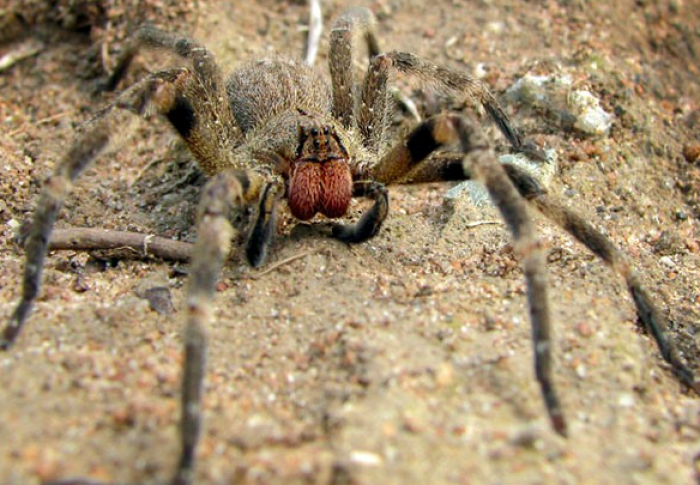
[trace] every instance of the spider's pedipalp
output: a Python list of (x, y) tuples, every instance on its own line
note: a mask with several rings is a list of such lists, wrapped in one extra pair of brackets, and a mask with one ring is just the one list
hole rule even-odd
[(389, 206), (387, 189), (383, 184), (370, 181), (359, 181), (354, 184), (353, 191), (354, 196), (363, 196), (371, 198), (375, 201), (373, 205), (362, 216), (359, 221), (354, 224), (349, 225), (341, 224), (335, 224), (332, 229), (332, 233), (333, 237), (342, 241), (350, 243), (359, 243), (368, 240), (376, 235), (388, 214)]
[(277, 199), (281, 196), (281, 189), (277, 183), (273, 182), (266, 185), (261, 192), (253, 225), (249, 235), (246, 247), (246, 255), (249, 262), (252, 266), (257, 268), (263, 263), (267, 253), (267, 249), (275, 233)]

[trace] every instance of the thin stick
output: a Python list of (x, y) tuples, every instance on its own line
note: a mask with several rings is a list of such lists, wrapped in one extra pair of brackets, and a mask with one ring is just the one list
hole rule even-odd
[(390, 88), (390, 93), (396, 102), (411, 115), (415, 122), (420, 123), (422, 120), (422, 118), (415, 103), (411, 98), (404, 94), (398, 89), (394, 87)]
[(265, 270), (253, 275), (248, 276), (251, 279), (256, 280), (276, 270), (281, 267), (299, 259), (307, 257), (318, 252), (318, 249), (309, 251), (297, 254), (280, 261), (270, 266)]
[(29, 41), (0, 57), (0, 73), (6, 71), (15, 64), (23, 60), (39, 53), (43, 49), (44, 45), (35, 41)]
[[(74, 111), (67, 111), (59, 113), (41, 119), (31, 123), (36, 126), (45, 124), (64, 117), (69, 116), (74, 114)], [(18, 133), (24, 130), (24, 126), (22, 126), (8, 133), (7, 137), (13, 136)]]
[(320, 0), (309, 0), (310, 12), (308, 31), (307, 47), (304, 61), (308, 66), (313, 66), (318, 52), (322, 30), (322, 16)]
[(471, 228), (483, 225), (503, 225), (503, 221), (493, 220), (483, 220), (481, 221), (476, 221), (469, 223), (465, 224), (465, 227), (470, 228)]
[(63, 479), (61, 480), (48, 482), (47, 484), (45, 481), (45, 485), (106, 485), (105, 482), (89, 480), (87, 479)]
[(188, 261), (191, 257), (193, 245), (192, 244), (160, 237), (131, 232), (117, 231), (111, 231), (100, 229), (77, 228), (57, 229), (53, 231), (49, 245), (50, 250), (64, 250), (127, 249), (144, 257), (153, 256), (172, 261)]

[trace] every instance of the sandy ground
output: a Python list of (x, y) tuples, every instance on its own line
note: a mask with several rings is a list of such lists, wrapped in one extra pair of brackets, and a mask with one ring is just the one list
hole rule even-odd
[[(253, 270), (234, 254), (221, 279), (212, 323), (205, 404), (206, 426), (199, 453), (197, 484), (312, 484), (695, 483), (700, 445), (700, 401), (675, 380), (650, 338), (639, 329), (633, 304), (619, 278), (577, 243), (540, 216), (537, 226), (548, 249), (555, 337), (555, 379), (571, 429), (568, 440), (551, 431), (534, 376), (524, 281), (504, 225), (469, 225), (499, 218), (496, 210), (445, 200), (446, 184), (391, 189), (392, 211), (380, 235), (368, 243), (351, 247), (325, 238), (315, 228), (301, 224), (276, 240), (267, 265), (300, 256), (274, 271)], [(700, 235), (698, 136), (699, 102), (700, 2), (585, 2), (447, 1), (354, 1), (371, 7), (379, 17), (378, 34), (384, 48), (406, 50), (482, 76), (499, 95), (526, 73), (572, 76), (575, 86), (590, 90), (615, 117), (609, 136), (585, 136), (554, 109), (504, 100), (515, 121), (530, 138), (557, 151), (561, 165), (550, 190), (591, 219), (631, 256), (673, 323), (673, 335), (694, 370), (699, 367)], [(49, 256), (42, 295), (16, 348), (0, 355), (0, 484), (33, 485), (46, 480), (78, 476), (118, 483), (164, 483), (176, 462), (184, 270), (174, 263), (63, 251)], [(93, 80), (80, 77), (91, 42), (87, 35), (44, 26), (33, 37), (44, 42), (38, 53), (0, 74), (1, 139), (0, 144), (0, 317), (7, 319), (19, 294), (23, 255), (13, 236), (31, 212), (37, 191), (80, 125), (106, 98), (90, 93)], [(192, 240), (193, 207), (202, 177), (191, 176), (192, 186), (176, 185), (188, 164), (174, 147), (176, 138), (162, 120), (141, 123), (119, 151), (104, 157), (79, 180), (57, 226), (104, 227)], [(227, 65), (273, 52), (301, 56), (307, 19), (306, 3), (263, 0), (256, 3), (205, 1), (191, 30)], [(141, 295), (152, 287), (167, 287), (175, 311), (158, 314)], [(338, 0), (324, 3), (325, 25), (347, 5)], [(325, 73), (327, 28), (319, 61)], [(398, 80), (408, 95), (414, 86)]]

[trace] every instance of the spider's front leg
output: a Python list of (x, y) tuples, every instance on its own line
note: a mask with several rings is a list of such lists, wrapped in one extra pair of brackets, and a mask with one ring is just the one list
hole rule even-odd
[(233, 229), (229, 221), (233, 207), (249, 203), (261, 192), (259, 208), (253, 232), (249, 238), (249, 248), (256, 246), (255, 254), (263, 255), (271, 235), (275, 197), (278, 186), (271, 184), (261, 189), (262, 179), (255, 174), (229, 169), (213, 177), (204, 188), (199, 205), (196, 240), (190, 270), (187, 294), (187, 319), (185, 333), (185, 354), (181, 400), (181, 457), (171, 485), (190, 485), (194, 472), (196, 448), (201, 428), (201, 404), (205, 365), (206, 342), (205, 327), (209, 319), (217, 281), (230, 250)]
[[(171, 485), (192, 485), (196, 461), (196, 452), (202, 425), (202, 401), (206, 359), (206, 325), (211, 316), (212, 305), (216, 290), (216, 283), (229, 252), (234, 230), (230, 223), (231, 213), (234, 208), (250, 204), (259, 196), (259, 205), (253, 230), (249, 237), (248, 248), (256, 247), (255, 254), (263, 254), (271, 236), (275, 201), (279, 186), (274, 182), (265, 185), (264, 179), (255, 173), (236, 170), (228, 170), (214, 176), (205, 186), (200, 199), (197, 220), (197, 237), (190, 266), (186, 300), (187, 314), (184, 336), (185, 353), (182, 376), (180, 437), (181, 451), (176, 470), (170, 482)], [(45, 485), (105, 485), (101, 482), (81, 479), (55, 481)]]
[[(656, 343), (662, 356), (670, 365), (680, 380), (700, 396), (700, 382), (691, 368), (686, 365), (679, 351), (668, 335), (668, 320), (643, 284), (640, 277), (627, 256), (604, 235), (584, 218), (564, 206), (552, 196), (530, 175), (515, 166), (498, 164), (493, 154), (473, 126), (458, 115), (441, 115), (423, 122), (385, 154), (371, 170), (371, 175), (377, 180), (386, 184), (434, 182), (442, 180), (457, 180), (475, 177), (484, 183), (516, 239), (516, 246), (520, 251), (527, 281), (535, 351), (535, 371), (554, 427), (561, 435), (566, 433), (565, 422), (552, 384), (550, 346), (550, 328), (544, 255), (526, 211), (525, 201), (529, 202), (541, 212), (581, 242), (624, 278), (641, 320)], [(460, 141), (465, 156), (427, 157), (437, 149), (456, 140)]]
[(564, 205), (553, 196), (544, 191), (531, 176), (514, 166), (506, 166), (509, 175), (524, 198), (551, 220), (568, 232), (623, 277), (637, 309), (638, 314), (647, 331), (655, 341), (663, 358), (671, 365), (673, 371), (681, 381), (700, 396), (700, 382), (691, 368), (686, 365), (678, 349), (668, 335), (669, 323), (667, 318), (656, 303), (642, 281), (641, 277), (626, 254), (613, 244), (608, 237), (590, 223), (586, 219)]

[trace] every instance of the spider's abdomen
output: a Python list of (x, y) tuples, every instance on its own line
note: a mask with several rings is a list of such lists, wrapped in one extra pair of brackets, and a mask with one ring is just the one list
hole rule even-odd
[(329, 86), (312, 68), (295, 61), (281, 58), (258, 61), (237, 69), (230, 75), (227, 86), (227, 92), (232, 112), (241, 130), (246, 133), (263, 124), (271, 118), (287, 110), (302, 109), (325, 113), (329, 113), (333, 105)]

